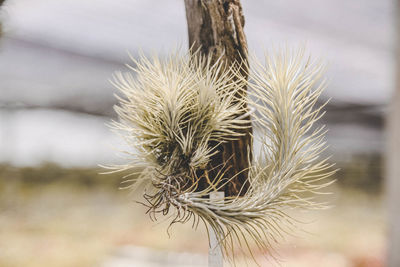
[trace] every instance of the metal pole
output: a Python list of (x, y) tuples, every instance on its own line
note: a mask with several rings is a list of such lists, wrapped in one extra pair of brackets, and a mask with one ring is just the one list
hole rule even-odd
[[(223, 257), (221, 245), (220, 245), (216, 236), (213, 230), (211, 228), (210, 235), (210, 243), (208, 261), (208, 266), (211, 267), (223, 267)], [(220, 192), (211, 192), (210, 195), (210, 199), (211, 201), (215, 200), (216, 201), (225, 199), (224, 198), (224, 192), (222, 191)]]

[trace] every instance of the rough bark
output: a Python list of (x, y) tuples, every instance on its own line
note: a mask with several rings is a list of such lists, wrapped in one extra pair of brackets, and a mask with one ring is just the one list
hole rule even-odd
[(397, 63), (396, 76), (396, 86), (394, 95), (391, 99), (391, 103), (387, 118), (387, 151), (386, 174), (386, 183), (387, 199), (389, 215), (389, 229), (388, 260), (388, 267), (396, 267), (400, 266), (400, 37), (399, 33), (400, 29), (400, 0), (395, 2), (397, 11), (395, 14), (397, 21), (396, 29), (397, 31), (396, 56)]
[[(188, 28), (189, 44), (195, 52), (198, 48), (205, 55), (211, 55), (214, 61), (221, 56), (228, 66), (238, 62), (243, 68), (242, 73), (247, 79), (247, 59), (248, 55), (246, 38), (243, 30), (244, 24), (244, 18), (241, 5), (239, 0), (185, 0), (186, 13)], [(251, 159), (252, 140), (250, 136), (252, 129), (251, 130), (250, 116), (248, 116), (248, 129), (244, 130), (245, 136), (223, 144), (218, 147), (219, 153), (213, 157), (206, 173), (200, 174), (200, 176), (208, 175), (211, 180), (223, 168), (226, 179), (230, 179), (234, 177), (224, 188), (225, 196), (244, 195), (249, 185), (247, 180), (249, 163), (249, 155)], [(207, 187), (206, 178), (200, 181), (200, 189)]]

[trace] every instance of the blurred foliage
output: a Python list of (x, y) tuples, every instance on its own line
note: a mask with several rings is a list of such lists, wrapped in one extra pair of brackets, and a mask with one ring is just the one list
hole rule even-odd
[[(0, 188), (6, 184), (18, 184), (26, 186), (60, 184), (81, 186), (84, 187), (99, 187), (118, 188), (123, 186), (121, 177), (129, 173), (99, 174), (105, 171), (100, 168), (65, 168), (55, 164), (47, 163), (40, 166), (34, 167), (16, 167), (5, 164), (0, 165)], [(377, 154), (371, 155), (359, 155), (355, 156), (349, 161), (336, 165), (339, 169), (334, 178), (337, 179), (337, 185), (351, 189), (357, 189), (369, 192), (379, 192), (382, 190), (383, 176), (383, 160), (381, 155)]]
[(101, 174), (105, 170), (100, 168), (64, 168), (52, 163), (47, 163), (37, 167), (16, 167), (4, 164), (0, 166), (0, 186), (11, 183), (24, 185), (28, 186), (58, 183), (88, 187), (104, 186), (116, 188), (121, 187), (122, 176), (127, 174), (125, 173)]
[(340, 169), (335, 175), (339, 185), (343, 187), (357, 189), (369, 192), (381, 192), (383, 183), (383, 159), (382, 155), (378, 154), (363, 154), (354, 156), (350, 161), (344, 163), (340, 163), (337, 165)]

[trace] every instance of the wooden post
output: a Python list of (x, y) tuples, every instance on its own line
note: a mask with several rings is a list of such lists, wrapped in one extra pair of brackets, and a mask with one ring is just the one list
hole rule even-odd
[[(239, 0), (185, 0), (185, 5), (188, 28), (189, 46), (195, 51), (199, 50), (204, 56), (211, 56), (214, 61), (221, 57), (226, 66), (230, 66), (237, 63), (242, 67), (242, 73), (243, 77), (248, 78), (248, 59), (247, 43), (243, 29), (244, 25), (244, 18), (241, 5)], [(210, 193), (210, 200), (217, 200), (224, 199), (225, 196), (231, 196), (244, 195), (249, 185), (247, 178), (248, 174), (249, 160), (252, 156), (252, 142), (251, 135), (252, 131), (250, 119), (250, 114), (243, 117), (248, 120), (247, 129), (242, 130), (244, 135), (232, 141), (228, 141), (218, 146), (218, 152), (212, 157), (211, 162), (203, 174), (201, 170), (197, 175), (199, 177), (208, 177), (213, 181), (217, 173), (225, 173), (225, 177), (228, 179), (234, 178), (221, 190), (224, 192), (214, 192)], [(209, 260), (209, 267), (223, 267), (223, 256), (221, 247), (214, 232), (210, 231), (210, 237)], [(206, 179), (200, 179), (199, 183), (198, 190), (202, 190), (208, 186)], [(241, 94), (236, 97), (246, 97)], [(242, 117), (246, 112), (245, 110), (244, 114), (237, 114)]]
[[(222, 249), (214, 232), (211, 229), (210, 234), (210, 243), (208, 261), (209, 267), (223, 267), (223, 258)], [(210, 200), (213, 201), (223, 200), (224, 198), (224, 192), (220, 191), (221, 192), (211, 192), (210, 195)]]
[[(2, 22), (3, 21), (0, 21), (0, 37), (1, 37), (3, 33)], [(5, 0), (0, 0), (0, 12), (1, 12), (2, 12), (2, 9), (1, 8)], [(1, 13), (0, 14), (0, 20), (2, 16), (2, 14)]]
[(392, 267), (396, 267), (400, 266), (400, 31), (400, 0), (396, 0), (396, 10), (395, 14), (396, 18), (396, 41), (395, 45), (397, 66), (395, 71), (396, 77), (396, 81), (394, 95), (390, 98), (391, 102), (387, 114), (387, 140), (386, 175), (386, 188), (388, 208), (389, 222), (388, 226), (389, 230), (388, 255), (388, 262), (387, 266)]
[[(211, 55), (214, 60), (222, 57), (226, 65), (230, 66), (235, 63), (239, 63), (243, 68), (242, 75), (247, 78), (248, 63), (247, 58), (248, 54), (247, 49), (247, 43), (243, 29), (244, 25), (244, 18), (241, 5), (239, 0), (185, 0), (186, 15), (187, 19), (189, 40), (189, 45), (194, 50), (200, 49), (200, 52), (206, 56)], [(232, 141), (219, 145), (217, 154), (213, 156), (205, 174), (199, 172), (197, 177), (203, 177), (207, 176), (212, 180), (218, 172), (225, 173), (226, 178), (234, 178), (224, 188), (225, 196), (229, 196), (244, 195), (249, 185), (247, 179), (249, 163), (248, 159), (251, 158), (252, 147), (250, 115), (244, 117), (248, 120), (248, 128), (242, 131), (246, 134)], [(201, 190), (207, 187), (206, 179), (200, 179), (198, 190)], [(244, 97), (242, 94), (237, 97)]]

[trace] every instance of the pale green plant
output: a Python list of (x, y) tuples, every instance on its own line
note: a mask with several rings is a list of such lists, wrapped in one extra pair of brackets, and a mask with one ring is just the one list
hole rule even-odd
[[(112, 124), (134, 149), (131, 162), (123, 166), (110, 167), (118, 171), (142, 166), (143, 170), (134, 182), (148, 181), (144, 196), (151, 215), (161, 212), (165, 215), (173, 208), (171, 223), (193, 221), (194, 227), (202, 220), (208, 229), (214, 231), (227, 256), (232, 259), (236, 245), (252, 254), (250, 242), (255, 243), (261, 250), (270, 251), (283, 234), (296, 224), (286, 212), (292, 208), (323, 208), (324, 204), (314, 200), (314, 196), (331, 183), (327, 178), (334, 173), (326, 159), (320, 159), (321, 152), (325, 149), (324, 127), (315, 127), (315, 123), (322, 115), (321, 110), (324, 106), (314, 107), (326, 84), (320, 79), (324, 68), (304, 55), (304, 50), (297, 52), (282, 50), (265, 57), (265, 64), (254, 60), (249, 82), (241, 76), (240, 66), (225, 68), (221, 60), (211, 65), (211, 59), (202, 57), (197, 53), (183, 55), (173, 54), (162, 62), (156, 57), (151, 59), (141, 56), (139, 60), (135, 60), (136, 67), (130, 67), (137, 75), (116, 73), (114, 85), (125, 95), (118, 98), (120, 103), (116, 108), (120, 120)], [(251, 159), (248, 178), (249, 188), (244, 196), (228, 197), (220, 201), (209, 201), (209, 192), (220, 190), (232, 177), (225, 177), (222, 171), (216, 176), (209, 179), (209, 187), (198, 190), (198, 170), (204, 170), (220, 143), (239, 136), (246, 124), (242, 114), (247, 112), (246, 104), (256, 111), (252, 114), (253, 125), (261, 134), (261, 154)], [(248, 86), (248, 98), (241, 89)]]

